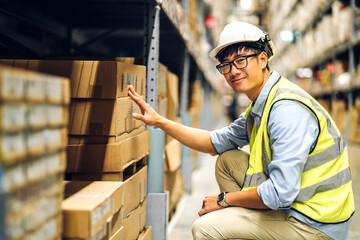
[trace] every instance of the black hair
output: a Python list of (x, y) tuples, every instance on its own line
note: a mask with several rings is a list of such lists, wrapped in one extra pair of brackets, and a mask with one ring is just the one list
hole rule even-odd
[[(234, 53), (236, 53), (240, 50), (248, 51), (251, 50), (255, 53), (258, 54), (262, 52), (263, 52), (263, 50), (253, 46), (250, 46), (250, 43), (242, 42), (241, 43), (237, 43), (230, 45), (219, 51), (215, 57), (217, 59), (221, 62), (223, 62), (225, 58)], [(270, 69), (268, 64), (267, 62), (266, 68), (270, 71)], [(265, 50), (264, 52), (266, 53)], [(269, 58), (269, 55), (268, 56)]]

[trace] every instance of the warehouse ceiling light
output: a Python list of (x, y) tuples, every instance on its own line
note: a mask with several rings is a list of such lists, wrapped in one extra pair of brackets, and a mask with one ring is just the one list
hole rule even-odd
[(294, 36), (293, 32), (285, 30), (281, 30), (283, 31), (280, 31), (280, 34), (279, 32), (281, 40), (285, 41), (286, 42), (293, 42), (294, 40)]
[(298, 68), (296, 72), (298, 77), (303, 78), (311, 78), (313, 75), (313, 71), (309, 68)]
[(240, 0), (240, 8), (244, 10), (245, 11), (251, 11), (253, 9), (254, 5), (252, 0)]

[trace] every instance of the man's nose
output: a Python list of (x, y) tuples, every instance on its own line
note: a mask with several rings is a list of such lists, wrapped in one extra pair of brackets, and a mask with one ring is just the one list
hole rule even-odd
[(239, 70), (235, 65), (233, 61), (231, 64), (232, 65), (231, 68), (231, 74), (235, 74), (240, 72), (240, 68)]

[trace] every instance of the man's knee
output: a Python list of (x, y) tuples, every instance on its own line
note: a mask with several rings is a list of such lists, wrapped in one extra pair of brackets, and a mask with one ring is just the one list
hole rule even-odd
[(193, 239), (196, 240), (212, 239), (214, 239), (209, 236), (209, 229), (207, 229), (211, 226), (208, 221), (207, 222), (205, 217), (198, 217), (200, 218), (196, 219), (192, 226), (192, 231)]

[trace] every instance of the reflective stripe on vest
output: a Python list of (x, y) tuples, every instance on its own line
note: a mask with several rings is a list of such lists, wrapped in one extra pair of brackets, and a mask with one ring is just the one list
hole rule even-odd
[[(291, 207), (317, 221), (324, 222), (340, 222), (348, 219), (354, 211), (353, 193), (352, 193), (350, 169), (348, 164), (347, 149), (339, 131), (326, 111), (309, 95), (304, 91), (284, 78), (281, 78), (274, 86), (270, 92), (266, 103), (259, 128), (252, 124), (256, 131), (248, 131), (250, 146), (249, 168), (245, 177), (243, 190), (248, 190), (256, 187), (265, 181), (269, 178), (268, 166), (272, 158), (272, 153), (267, 128), (268, 117), (272, 107), (275, 102), (283, 100), (290, 100), (297, 101), (309, 110), (314, 116), (318, 123), (320, 130), (315, 148), (310, 153), (301, 175), (301, 182), (300, 191)], [(251, 122), (250, 105), (246, 113), (247, 124)]]

